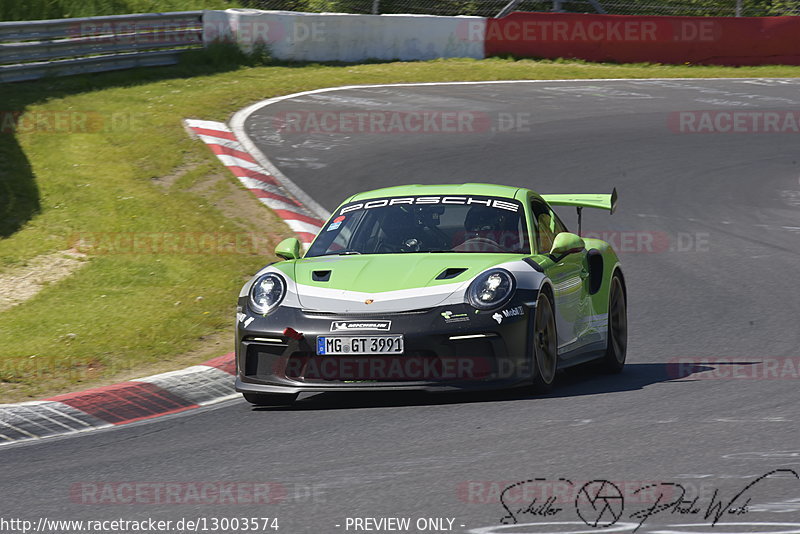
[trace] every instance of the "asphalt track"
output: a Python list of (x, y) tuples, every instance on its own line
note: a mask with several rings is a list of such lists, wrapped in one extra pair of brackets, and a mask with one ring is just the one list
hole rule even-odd
[[(544, 193), (620, 191), (619, 213), (585, 212), (583, 228), (618, 240), (629, 289), (629, 364), (621, 376), (595, 376), (586, 370), (565, 374), (553, 394), (537, 398), (524, 392), (471, 395), (318, 395), (301, 399), (294, 408), (252, 409), (242, 401), (86, 435), (0, 449), (3, 518), (100, 519), (278, 517), (281, 532), (348, 532), (346, 518), (369, 517), (452, 518), (454, 532), (496, 526), (480, 532), (596, 532), (581, 520), (613, 517), (619, 502), (611, 498), (575, 505), (576, 490), (592, 479), (614, 481), (627, 497), (618, 522), (609, 530), (632, 531), (636, 511), (653, 505), (655, 492), (675, 497), (661, 487), (638, 499), (630, 488), (664, 482), (684, 485), (700, 513), (665, 511), (646, 520), (639, 532), (800, 532), (800, 481), (788, 470), (759, 483), (743, 495), (752, 499), (740, 515), (726, 514), (715, 528), (704, 514), (715, 497), (728, 502), (752, 480), (777, 468), (800, 472), (799, 352), (800, 134), (786, 129), (783, 133), (682, 133), (670, 127), (675, 111), (800, 111), (800, 80), (604, 81), (385, 87), (327, 92), (284, 101), (255, 112), (245, 125), (253, 141), (295, 183), (330, 211), (351, 192), (397, 184), (481, 181), (521, 185)], [(287, 111), (467, 111), (488, 119), (488, 127), (459, 133), (293, 132), (276, 130)], [(215, 482), (240, 483), (267, 481), (281, 484), (286, 497), (273, 504), (203, 504), (184, 495), (181, 503), (121, 503), (127, 493), (105, 495), (106, 504), (92, 504), (91, 483)], [(507, 512), (498, 501), (499, 490), (516, 481), (541, 478), (536, 506), (514, 516), (528, 527), (498, 528)], [(676, 380), (676, 358), (696, 358), (705, 374)], [(509, 493), (511, 509), (525, 508), (533, 496)], [(573, 487), (542, 510), (548, 491)], [(781, 362), (776, 372), (766, 374), (758, 361)], [(574, 213), (563, 212), (567, 225), (574, 225)], [(510, 129), (503, 113), (519, 119)]]

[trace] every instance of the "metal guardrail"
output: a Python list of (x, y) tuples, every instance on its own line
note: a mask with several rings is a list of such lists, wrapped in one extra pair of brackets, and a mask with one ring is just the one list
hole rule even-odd
[(21, 22), (0, 22), (0, 82), (24, 81), (50, 76), (61, 76), (149, 66), (167, 65), (177, 63), (180, 55), (189, 50), (202, 48), (203, 11), (109, 16)]

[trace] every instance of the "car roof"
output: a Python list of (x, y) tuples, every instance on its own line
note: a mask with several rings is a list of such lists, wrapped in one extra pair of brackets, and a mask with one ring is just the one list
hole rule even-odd
[(377, 189), (356, 194), (345, 201), (346, 202), (376, 198), (403, 196), (411, 195), (416, 196), (445, 195), (477, 195), (524, 200), (529, 190), (519, 187), (493, 184), (477, 183), (466, 183), (464, 184), (434, 184), (428, 185), (414, 184)]

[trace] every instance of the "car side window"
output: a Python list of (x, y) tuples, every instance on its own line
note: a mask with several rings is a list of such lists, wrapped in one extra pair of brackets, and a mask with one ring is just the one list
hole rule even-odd
[(553, 221), (555, 234), (556, 236), (560, 233), (569, 231), (558, 216), (554, 211), (550, 210), (550, 213)]
[(568, 231), (565, 226), (554, 211), (544, 202), (535, 198), (531, 203), (534, 225), (534, 229), (536, 236), (537, 249), (539, 253), (546, 253), (550, 251), (555, 238), (559, 233)]

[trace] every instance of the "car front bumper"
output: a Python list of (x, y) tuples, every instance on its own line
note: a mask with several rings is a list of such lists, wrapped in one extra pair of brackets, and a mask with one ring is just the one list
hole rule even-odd
[[(506, 388), (528, 381), (531, 376), (528, 335), (535, 299), (514, 299), (500, 309), (478, 313), (466, 304), (452, 305), (421, 310), (365, 315), (336, 314), (281, 306), (265, 317), (248, 313), (245, 299), (240, 300), (236, 326), (236, 391), (254, 393), (287, 393), (338, 391), (414, 390), (441, 391)], [(403, 355), (316, 355), (317, 337), (338, 335), (357, 336), (402, 334), (404, 339)], [(334, 323), (342, 321), (389, 321), (389, 327), (379, 331), (332, 332)]]

